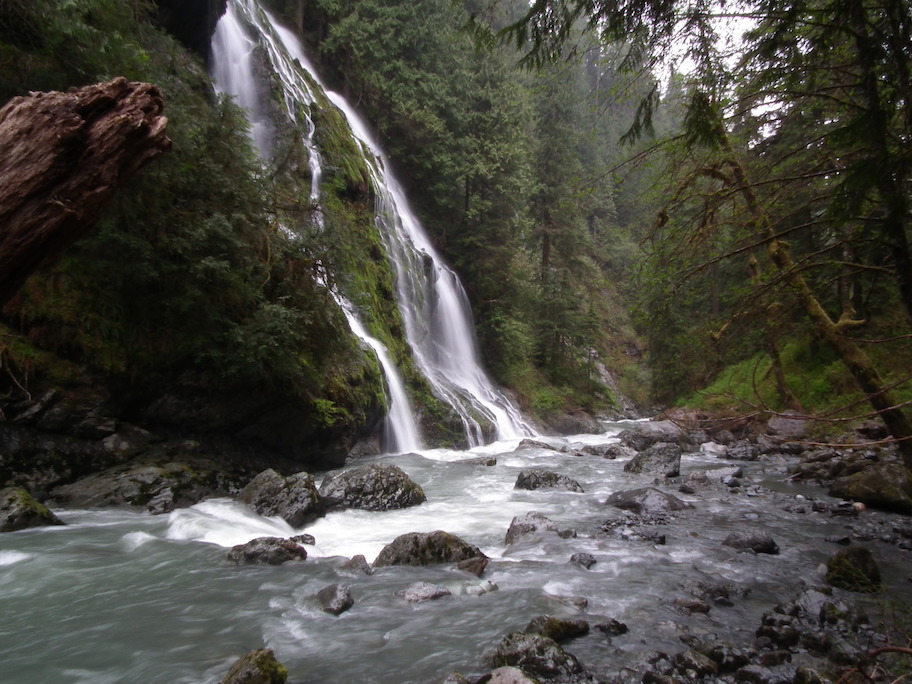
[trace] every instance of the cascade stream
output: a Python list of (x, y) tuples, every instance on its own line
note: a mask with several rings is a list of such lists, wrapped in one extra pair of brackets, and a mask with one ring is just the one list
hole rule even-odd
[[(493, 385), (479, 362), (469, 301), (456, 274), (447, 267), (431, 243), (410, 206), (384, 154), (357, 113), (341, 96), (326, 89), (295, 36), (253, 0), (230, 0), (228, 10), (218, 24), (212, 45), (213, 77), (219, 89), (234, 96), (250, 117), (253, 140), (263, 156), (269, 156), (271, 128), (264, 114), (266, 108), (261, 98), (263, 85), (258, 83), (251, 56), (258, 45), (281, 86), (290, 121), (303, 128), (313, 176), (311, 198), (319, 204), (320, 155), (313, 143), (314, 125), (309, 113), (316, 101), (310, 86), (315, 83), (344, 116), (364, 152), (377, 197), (375, 222), (395, 271), (397, 302), (406, 327), (406, 336), (417, 365), (437, 395), (459, 415), (470, 447), (485, 443), (485, 421), (496, 428), (495, 439), (510, 439), (537, 434), (507, 397)], [(403, 387), (391, 363), (382, 362), (391, 390), (387, 441), (391, 451), (415, 450), (420, 442), (404, 391), (392, 387)], [(365, 327), (353, 319), (355, 312), (339, 293), (335, 293), (356, 334)], [(375, 351), (383, 345), (376, 340), (365, 340)]]

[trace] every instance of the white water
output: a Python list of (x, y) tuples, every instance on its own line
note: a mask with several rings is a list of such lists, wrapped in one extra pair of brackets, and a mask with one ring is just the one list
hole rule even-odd
[[(373, 177), (377, 198), (376, 224), (397, 274), (397, 302), (405, 322), (407, 338), (417, 364), (437, 396), (451, 406), (461, 418), (469, 445), (476, 446), (487, 442), (485, 422), (495, 427), (495, 439), (510, 439), (537, 434), (506, 396), (492, 384), (478, 360), (470, 307), (461, 284), (430, 243), (394, 176), (390, 172), (387, 158), (368, 132), (367, 125), (340, 95), (327, 91), (295, 36), (279, 24), (253, 0), (231, 0), (230, 11), (220, 21), (213, 44), (213, 74), (218, 80), (226, 65), (239, 65), (230, 75), (223, 76), (225, 92), (237, 93), (239, 102), (254, 114), (264, 107), (249, 94), (259, 92), (249, 57), (253, 44), (260, 43), (282, 87), (287, 115), (304, 130), (313, 178), (311, 200), (319, 205), (320, 154), (313, 144), (314, 125), (309, 111), (315, 100), (311, 87), (321, 88), (346, 117), (356, 139), (360, 142)], [(396, 431), (387, 441), (397, 450), (409, 450), (421, 445), (416, 426), (401, 382), (384, 349), (379, 353), (390, 389), (390, 410), (400, 412), (388, 419), (387, 429)], [(364, 326), (356, 321), (352, 330), (376, 351), (380, 342), (363, 337)], [(355, 315), (351, 307), (342, 303), (350, 322)], [(242, 26), (246, 24), (254, 33), (248, 34)]]
[[(741, 647), (753, 642), (762, 614), (807, 586), (821, 583), (819, 568), (836, 549), (825, 536), (846, 534), (845, 519), (824, 514), (790, 512), (810, 490), (781, 483), (786, 463), (775, 459), (745, 465), (745, 493), (759, 480), (776, 484), (783, 493), (760, 489), (752, 497), (716, 483), (689, 496), (661, 486), (696, 506), (652, 530), (668, 535), (665, 546), (603, 533), (601, 523), (627, 517), (603, 503), (610, 492), (652, 485), (653, 476), (624, 473), (624, 461), (541, 449), (515, 449), (516, 441), (462, 451), (428, 450), (415, 454), (378, 457), (377, 461), (396, 463), (427, 492), (428, 502), (398, 512), (337, 511), (299, 530), (226, 499), (209, 500), (163, 517), (127, 511), (55, 511), (68, 525), (0, 534), (0, 680), (6, 684), (85, 684), (139, 682), (178, 684), (217, 684), (235, 660), (253, 648), (270, 647), (290, 671), (290, 682), (391, 684), (438, 682), (455, 670), (474, 677), (489, 670), (484, 657), (499, 640), (541, 614), (584, 619), (593, 625), (612, 617), (629, 625), (630, 633), (609, 639), (597, 630), (564, 646), (606, 681), (645, 652), (659, 650), (672, 654), (685, 650), (682, 634), (703, 638), (712, 633)], [(492, 560), (481, 579), (458, 571), (452, 565), (378, 568), (370, 577), (343, 568), (346, 558), (360, 553), (372, 562), (383, 546), (404, 532), (446, 530), (479, 547)], [(262, 535), (287, 537), (305, 531), (317, 539), (306, 561), (274, 566), (235, 566), (227, 561), (227, 547)], [(908, 551), (868, 541), (884, 573), (884, 597), (909, 599)], [(708, 614), (681, 615), (673, 604), (695, 582), (731, 584), (734, 606), (714, 606)], [(543, 534), (506, 546), (503, 539), (513, 517), (534, 510), (546, 515), (561, 529), (576, 529), (575, 539)], [(531, 468), (554, 470), (578, 480), (585, 492), (513, 489), (519, 471)], [(778, 556), (744, 554), (721, 544), (729, 532), (751, 530), (761, 526), (782, 548)], [(338, 618), (321, 612), (314, 595), (335, 582), (349, 585), (356, 604)], [(446, 586), (454, 595), (412, 605), (395, 594), (420, 580)], [(700, 454), (688, 454), (682, 461), (683, 474), (729, 464)], [(551, 441), (557, 446), (610, 441), (610, 435), (590, 435)], [(598, 562), (587, 570), (568, 562), (572, 553), (589, 552)], [(460, 461), (481, 454), (496, 455), (496, 466), (472, 465)], [(870, 512), (867, 518), (902, 521), (902, 517)]]

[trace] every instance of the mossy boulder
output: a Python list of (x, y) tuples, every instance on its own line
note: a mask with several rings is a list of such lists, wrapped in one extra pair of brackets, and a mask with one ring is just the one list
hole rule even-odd
[(881, 577), (879, 568), (870, 549), (859, 546), (853, 546), (842, 550), (829, 559), (827, 565), (826, 582), (832, 586), (854, 592), (869, 593), (877, 592), (881, 587)]
[(471, 558), (486, 557), (479, 549), (453, 534), (438, 530), (430, 533), (407, 533), (399, 536), (382, 549), (374, 563), (374, 567), (392, 566), (396, 565), (419, 566), (447, 563), (457, 563)]
[(236, 565), (280, 565), (286, 562), (307, 560), (307, 553), (304, 547), (290, 540), (274, 537), (260, 537), (243, 544), (235, 545), (229, 552), (227, 558)]
[(401, 509), (420, 504), (427, 500), (422, 488), (397, 466), (389, 464), (370, 464), (330, 475), (324, 480), (319, 489), (319, 493), (330, 508), (353, 508), (371, 511), (381, 511)]
[(259, 649), (249, 653), (234, 663), (225, 677), (221, 680), (220, 684), (284, 684), (288, 677), (288, 670), (275, 657), (274, 652), (270, 649)]
[(837, 479), (833, 482), (829, 491), (830, 495), (850, 500), (863, 502), (870, 507), (912, 515), (912, 475), (899, 463), (882, 463)]
[(23, 489), (14, 486), (0, 490), (0, 532), (9, 532), (28, 528), (51, 525), (60, 525), (65, 524), (45, 506)]
[(583, 669), (576, 657), (561, 648), (553, 639), (537, 634), (512, 633), (503, 638), (489, 659), (489, 663), (492, 667), (513, 666), (518, 668), (526, 674), (536, 678), (551, 680), (571, 677), (582, 673)]

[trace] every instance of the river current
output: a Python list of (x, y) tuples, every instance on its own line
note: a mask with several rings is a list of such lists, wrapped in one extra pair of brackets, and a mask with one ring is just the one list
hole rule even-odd
[[(615, 672), (646, 649), (679, 652), (682, 634), (718, 634), (735, 643), (749, 644), (762, 614), (803, 587), (821, 584), (821, 566), (837, 548), (824, 538), (845, 533), (845, 519), (809, 512), (808, 496), (826, 500), (821, 491), (801, 489), (785, 483), (785, 459), (745, 465), (744, 486), (736, 492), (720, 484), (685, 496), (673, 485), (659, 486), (696, 506), (655, 529), (665, 535), (665, 545), (601, 529), (605, 520), (623, 520), (623, 514), (603, 504), (610, 493), (652, 484), (652, 476), (625, 474), (624, 461), (538, 448), (515, 450), (517, 439), (463, 451), (437, 450), (369, 459), (396, 463), (424, 488), (428, 502), (407, 510), (383, 512), (335, 512), (298, 531), (278, 519), (264, 518), (228, 499), (209, 500), (163, 517), (118, 510), (56, 510), (67, 525), (4, 534), (0, 539), (0, 680), (11, 684), (216, 683), (234, 660), (254, 648), (271, 647), (297, 682), (374, 682), (378, 684), (438, 681), (451, 672), (485, 672), (484, 657), (506, 633), (522, 630), (532, 617), (543, 614), (584, 618), (594, 624), (612, 617), (628, 625), (630, 633), (609, 638), (597, 630), (566, 645), (587, 667), (599, 672)], [(400, 533), (447, 530), (480, 547), (492, 560), (481, 579), (447, 566), (383, 568), (368, 576), (341, 568), (347, 558), (362, 553), (369, 562)], [(317, 538), (307, 560), (278, 566), (235, 566), (225, 559), (229, 546), (260, 536), (290, 536), (304, 531)], [(576, 537), (543, 536), (505, 546), (503, 538), (514, 516), (539, 511)], [(909, 598), (907, 551), (871, 542), (885, 576), (886, 596)], [(673, 602), (698, 583), (731, 586), (732, 606), (714, 606), (708, 614), (683, 615)], [(519, 471), (532, 468), (553, 470), (578, 480), (585, 492), (513, 489)], [(730, 531), (760, 529), (772, 535), (782, 551), (775, 556), (740, 553), (720, 543)], [(338, 618), (320, 611), (314, 594), (333, 582), (350, 585), (356, 603)], [(446, 586), (453, 595), (413, 605), (394, 594), (418, 580)], [(612, 425), (605, 434), (546, 440), (557, 447), (607, 443), (622, 426)], [(686, 454), (681, 474), (731, 465), (704, 455)], [(568, 561), (573, 553), (591, 553), (597, 562), (588, 570)], [(496, 466), (470, 465), (459, 461), (484, 454), (496, 456)]]

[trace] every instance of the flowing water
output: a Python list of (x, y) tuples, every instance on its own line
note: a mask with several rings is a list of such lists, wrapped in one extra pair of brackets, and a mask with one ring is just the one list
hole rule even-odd
[[(258, 69), (269, 69), (281, 86), (287, 117), (304, 131), (304, 139), (309, 151), (312, 180), (311, 198), (319, 205), (320, 153), (312, 144), (314, 129), (310, 108), (316, 104), (312, 88), (319, 88), (343, 114), (365, 155), (377, 197), (376, 224), (396, 274), (397, 301), (405, 323), (407, 339), (417, 365), (438, 397), (452, 407), (462, 421), (467, 442), (474, 447), (489, 441), (488, 432), (498, 439), (510, 439), (537, 434), (506, 396), (494, 386), (481, 366), (476, 346), (471, 310), (464, 290), (456, 274), (443, 262), (411, 208), (381, 148), (372, 137), (365, 122), (341, 96), (326, 89), (293, 33), (279, 24), (253, 0), (232, 0), (226, 13), (218, 23), (212, 46), (213, 77), (222, 91), (234, 95), (250, 116), (254, 141), (265, 157), (271, 148), (261, 130), (264, 107)], [(407, 425), (405, 434), (395, 434), (387, 440), (402, 450), (412, 449), (415, 430)], [(256, 46), (260, 46), (267, 63), (256, 66), (251, 63)], [(390, 385), (402, 383), (389, 375), (398, 371), (384, 363)], [(402, 401), (390, 396), (390, 405), (404, 411)], [(343, 302), (342, 306), (351, 322), (354, 312)], [(365, 340), (375, 351), (379, 341)], [(358, 321), (352, 326), (357, 335), (362, 326)], [(387, 422), (390, 429), (402, 424), (398, 421)]]
[[(396, 463), (424, 488), (428, 502), (408, 510), (383, 512), (337, 511), (298, 531), (278, 519), (263, 518), (231, 500), (212, 500), (160, 517), (122, 511), (57, 511), (68, 525), (0, 535), (0, 681), (12, 684), (51, 684), (123, 682), (206, 684), (218, 682), (234, 660), (253, 648), (271, 647), (297, 682), (394, 684), (437, 681), (451, 672), (485, 672), (484, 654), (509, 632), (522, 630), (532, 617), (543, 614), (584, 618), (594, 624), (613, 617), (629, 625), (630, 633), (610, 639), (596, 631), (565, 646), (587, 666), (602, 673), (616, 672), (639, 652), (651, 649), (680, 652), (680, 634), (716, 633), (737, 644), (750, 644), (762, 613), (803, 586), (820, 584), (820, 565), (837, 549), (823, 538), (846, 533), (844, 520), (824, 514), (790, 512), (810, 492), (782, 483), (785, 461), (746, 465), (745, 486), (739, 495), (720, 484), (687, 496), (665, 487), (696, 506), (659, 528), (668, 543), (659, 545), (600, 531), (602, 522), (624, 516), (603, 504), (610, 492), (652, 484), (650, 476), (623, 473), (623, 461), (536, 448), (515, 450), (516, 440), (463, 451), (438, 450), (373, 459)], [(481, 579), (446, 566), (378, 569), (371, 577), (342, 569), (343, 559), (361, 553), (370, 561), (400, 533), (439, 529), (454, 533), (482, 549), (492, 560)], [(307, 560), (283, 565), (235, 567), (226, 560), (227, 547), (260, 536), (288, 536), (305, 531), (317, 539)], [(683, 616), (672, 603), (695, 582), (727, 583), (733, 588), (732, 607), (714, 607), (708, 615)], [(574, 539), (548, 535), (505, 546), (504, 536), (513, 517), (535, 510), (578, 534)], [(908, 552), (871, 541), (885, 576), (886, 596), (909, 598)], [(551, 469), (580, 481), (585, 493), (513, 489), (519, 471), (531, 468)], [(777, 557), (740, 553), (720, 543), (730, 531), (761, 528), (771, 534), (782, 550)], [(321, 612), (314, 595), (332, 583), (349, 584), (356, 604), (338, 618)], [(447, 586), (454, 595), (412, 605), (394, 594), (418, 580)], [(727, 465), (695, 453), (684, 456), (683, 473)], [(567, 561), (576, 552), (592, 553), (597, 562), (588, 571)], [(570, 438), (569, 443), (607, 443), (616, 426), (606, 434)], [(483, 454), (496, 455), (496, 466), (471, 465), (459, 461)], [(548, 439), (558, 448), (569, 440)], [(781, 491), (755, 486), (764, 481)]]

